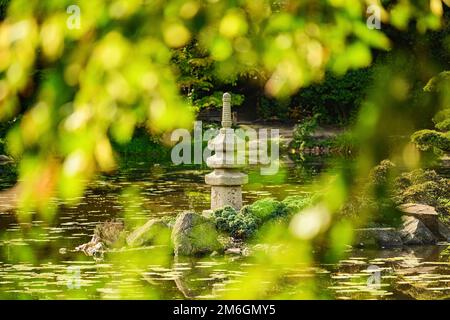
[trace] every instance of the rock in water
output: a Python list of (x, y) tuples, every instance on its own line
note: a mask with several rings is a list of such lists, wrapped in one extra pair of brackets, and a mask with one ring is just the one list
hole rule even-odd
[(375, 247), (380, 248), (399, 247), (403, 245), (402, 240), (399, 233), (393, 228), (366, 228), (362, 229), (355, 229), (356, 235), (355, 245), (362, 247)]
[[(109, 248), (116, 247), (120, 247), (124, 245), (125, 235), (125, 227), (123, 221), (118, 220), (113, 218), (112, 220), (104, 222), (96, 226), (94, 232), (94, 236), (98, 238), (98, 242), (102, 242), (105, 246)], [(91, 242), (95, 242), (92, 239)]]
[(102, 257), (103, 253), (106, 249), (104, 245), (98, 237), (94, 234), (90, 242), (81, 245), (76, 247), (74, 251), (80, 251), (84, 252), (87, 256), (92, 256), (96, 257), (97, 256)]
[(113, 220), (102, 223), (96, 226), (95, 230), (90, 242), (81, 245), (76, 247), (75, 250), (84, 252), (87, 256), (93, 256), (101, 259), (104, 253), (108, 248), (119, 247), (123, 246), (125, 231), (123, 222), (118, 220), (113, 219)]
[(412, 216), (402, 216), (403, 224), (399, 231), (404, 244), (407, 245), (427, 245), (436, 243), (436, 239), (432, 232), (418, 219)]
[(222, 246), (218, 240), (218, 234), (216, 230), (214, 222), (200, 215), (189, 212), (184, 212), (178, 216), (172, 231), (172, 241), (174, 248), (175, 255), (185, 256), (206, 254), (222, 250)]
[(415, 203), (407, 203), (399, 206), (399, 209), (407, 216), (411, 216), (416, 218), (422, 222), (433, 234), (437, 235), (439, 234), (438, 219), (438, 214), (434, 207), (427, 205)]
[(450, 243), (450, 228), (446, 225), (440, 221), (438, 221), (438, 224), (439, 234), (445, 241), (449, 241)]
[(140, 227), (136, 228), (126, 239), (127, 245), (131, 247), (135, 247), (148, 245), (155, 244), (163, 244), (163, 242), (168, 243), (170, 239), (170, 229), (167, 224), (162, 221), (158, 219), (152, 219)]

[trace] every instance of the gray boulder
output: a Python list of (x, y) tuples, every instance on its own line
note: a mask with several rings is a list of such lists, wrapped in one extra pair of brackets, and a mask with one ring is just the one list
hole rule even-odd
[(436, 240), (445, 241), (450, 241), (450, 228), (439, 220), (438, 214), (433, 206), (426, 205), (414, 203), (408, 203), (399, 206), (399, 208), (406, 216), (410, 216), (415, 218), (421, 221), (433, 234)]
[(172, 231), (172, 242), (176, 256), (180, 255), (181, 256), (200, 255), (210, 253), (217, 251), (222, 251), (223, 248), (221, 244), (218, 240), (218, 234), (216, 230), (214, 222), (211, 220), (195, 213), (185, 212), (178, 216)]
[(355, 245), (362, 247), (373, 247), (382, 248), (399, 247), (403, 245), (402, 240), (399, 233), (393, 228), (365, 228), (361, 229), (355, 229), (356, 236)]
[(440, 221), (438, 221), (438, 229), (440, 237), (444, 240), (450, 242), (450, 228), (442, 222)]
[(427, 205), (415, 203), (407, 203), (399, 206), (400, 212), (401, 210), (404, 215), (413, 217), (419, 220), (435, 235), (439, 234), (438, 218), (438, 214), (434, 207)]
[(428, 245), (436, 243), (436, 238), (433, 234), (425, 225), (422, 221), (412, 216), (403, 216), (402, 219), (403, 223), (399, 231), (402, 240), (405, 245)]
[(165, 244), (164, 242), (168, 243), (170, 239), (170, 229), (167, 224), (159, 219), (151, 219), (143, 225), (137, 228), (131, 233), (128, 236), (126, 240), (128, 246), (134, 247), (157, 244)]

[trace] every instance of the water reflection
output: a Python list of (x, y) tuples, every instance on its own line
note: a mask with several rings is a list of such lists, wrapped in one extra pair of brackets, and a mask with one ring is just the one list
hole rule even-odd
[[(341, 261), (338, 265), (331, 267), (334, 271), (332, 277), (333, 285), (329, 287), (335, 294), (337, 299), (373, 299), (377, 298), (398, 299), (444, 299), (450, 297), (450, 264), (447, 250), (448, 244), (437, 246), (406, 247), (401, 249), (379, 250), (360, 250), (351, 252), (352, 257), (347, 260)], [(377, 281), (368, 281), (372, 274), (368, 271), (374, 266), (379, 273)]]

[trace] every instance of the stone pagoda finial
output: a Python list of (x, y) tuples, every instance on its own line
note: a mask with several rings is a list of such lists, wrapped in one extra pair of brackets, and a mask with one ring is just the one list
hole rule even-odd
[(227, 206), (231, 206), (238, 211), (242, 206), (242, 185), (248, 182), (248, 178), (246, 174), (242, 173), (237, 169), (241, 166), (235, 160), (234, 153), (235, 139), (236, 137), (234, 131), (231, 127), (232, 122), (231, 117), (231, 95), (228, 93), (224, 93), (223, 98), (222, 127), (218, 135), (208, 144), (210, 148), (215, 151), (215, 154), (207, 159), (207, 166), (215, 170), (205, 176), (205, 182), (211, 186), (211, 210), (206, 210), (205, 215), (214, 210)]
[(221, 123), (223, 128), (231, 128), (232, 123), (231, 112), (231, 95), (227, 92), (223, 94), (223, 100), (222, 98), (223, 104), (222, 117), (222, 121)]

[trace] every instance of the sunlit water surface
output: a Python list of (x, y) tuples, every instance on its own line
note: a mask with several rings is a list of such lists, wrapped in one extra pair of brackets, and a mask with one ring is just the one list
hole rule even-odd
[[(187, 210), (194, 210), (198, 212), (209, 207), (209, 189), (204, 183), (205, 170), (155, 166), (138, 162), (129, 169), (112, 176), (100, 177), (91, 186), (76, 206), (61, 206), (53, 224), (49, 225), (35, 216), (31, 225), (20, 225), (13, 213), (0, 213), (0, 299), (64, 299), (68, 298), (91, 299), (133, 298), (140, 299), (166, 299), (239, 297), (239, 288), (246, 288), (247, 274), (256, 268), (260, 274), (282, 273), (282, 277), (268, 287), (264, 280), (260, 284), (269, 297), (280, 298), (367, 299), (405, 299), (414, 298), (425, 299), (450, 297), (450, 273), (449, 252), (446, 245), (388, 250), (352, 250), (348, 252), (348, 258), (336, 264), (315, 266), (293, 265), (285, 266), (281, 264), (274, 270), (249, 257), (235, 256), (177, 259), (165, 253), (164, 249), (157, 247), (107, 253), (102, 259), (94, 259), (72, 249), (89, 240), (97, 223), (116, 217), (122, 217), (125, 210), (129, 218), (139, 225), (151, 217), (171, 215)], [(312, 162), (300, 168), (293, 166), (286, 167), (276, 177), (261, 177), (257, 169), (249, 171), (251, 184), (244, 187), (244, 202), (249, 203), (262, 197), (272, 196), (281, 200), (286, 196), (309, 192), (307, 186), (317, 178), (317, 174), (327, 169), (323, 162)], [(139, 187), (142, 202), (120, 202), (121, 193), (131, 187)], [(1, 189), (11, 184), (10, 179), (3, 179)]]

